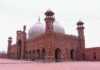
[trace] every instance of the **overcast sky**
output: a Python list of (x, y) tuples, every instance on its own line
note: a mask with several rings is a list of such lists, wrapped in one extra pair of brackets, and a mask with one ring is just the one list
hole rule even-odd
[(50, 9), (55, 12), (56, 21), (60, 23), (64, 28), (66, 32), (66, 34), (72, 34), (77, 35), (76, 24), (79, 20), (83, 21), (84, 23), (85, 29), (86, 47), (96, 47), (100, 46), (100, 0), (0, 0), (0, 51), (7, 51), (7, 41), (9, 36), (12, 36), (13, 38), (13, 43), (17, 42), (16, 41), (16, 31), (18, 30), (22, 30), (24, 24), (25, 25), (27, 26), (27, 33), (29, 29), (29, 28), (37, 22), (39, 15), (42, 23), (44, 22), (44, 12), (49, 9)]

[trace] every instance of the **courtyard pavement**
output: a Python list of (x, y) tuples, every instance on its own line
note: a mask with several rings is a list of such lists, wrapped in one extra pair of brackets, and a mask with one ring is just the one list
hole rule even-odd
[(65, 62), (53, 62), (45, 63), (34, 61), (30, 61), (16, 60), (2, 59), (0, 59), (0, 70), (100, 70), (100, 62), (95, 62), (89, 61), (85, 62), (87, 61), (75, 61), (67, 62), (69, 61)]

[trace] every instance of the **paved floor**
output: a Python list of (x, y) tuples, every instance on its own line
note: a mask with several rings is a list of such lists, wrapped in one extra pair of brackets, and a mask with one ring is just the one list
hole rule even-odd
[(86, 62), (81, 61), (79, 62), (76, 61), (72, 62), (57, 62), (55, 63), (56, 62), (45, 63), (39, 62), (33, 61), (35, 62), (31, 61), (26, 61), (18, 60), (20, 61), (15, 60), (1, 59), (0, 60), (0, 70), (100, 70), (100, 62), (88, 62), (90, 61)]

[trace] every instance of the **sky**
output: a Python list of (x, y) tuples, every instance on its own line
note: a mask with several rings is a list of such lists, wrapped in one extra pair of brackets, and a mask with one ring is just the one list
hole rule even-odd
[(26, 31), (28, 35), (28, 32), (29, 28), (37, 22), (39, 17), (40, 17), (42, 23), (44, 23), (44, 13), (49, 9), (51, 9), (55, 14), (55, 18), (57, 22), (59, 22), (60, 25), (63, 26), (66, 32), (66, 34), (70, 34), (77, 35), (76, 24), (79, 20), (83, 21), (84, 22), (85, 32), (85, 38), (86, 48), (95, 47), (100, 47), (100, 30), (100, 0), (0, 0), (0, 51), (7, 51), (7, 47), (8, 43), (7, 41), (9, 36), (11, 36), (13, 39), (13, 44), (16, 43), (16, 31), (19, 30), (23, 30), (23, 25), (25, 25), (27, 26), (27, 30)]

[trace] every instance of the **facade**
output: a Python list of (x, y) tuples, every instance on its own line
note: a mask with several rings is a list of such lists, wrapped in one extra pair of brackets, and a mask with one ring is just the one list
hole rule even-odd
[(86, 49), (85, 46), (84, 28), (83, 24), (85, 24), (81, 21), (77, 22), (77, 28), (76, 28), (78, 32), (78, 36), (73, 35), (65, 34), (65, 32), (63, 28), (59, 23), (55, 21), (55, 17), (54, 17), (55, 15), (53, 11), (49, 10), (48, 9), (45, 13), (45, 19), (44, 17), (45, 25), (44, 25), (39, 21), (33, 26), (29, 29), (28, 35), (28, 39), (26, 36), (26, 26), (23, 26), (23, 31), (17, 31), (16, 33), (17, 35), (16, 40), (16, 44), (13, 44), (12, 46), (12, 37), (9, 37), (8, 40), (8, 58), (14, 59), (18, 59), (33, 60), (50, 61), (63, 61), (78, 60), (76, 61), (80, 60), (100, 60), (100, 57), (97, 58), (99, 59), (97, 59), (96, 54), (97, 53), (93, 51), (93, 49), (98, 50), (99, 53), (99, 49), (94, 49), (96, 48), (91, 49), (90, 47), (90, 49)]

